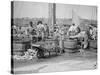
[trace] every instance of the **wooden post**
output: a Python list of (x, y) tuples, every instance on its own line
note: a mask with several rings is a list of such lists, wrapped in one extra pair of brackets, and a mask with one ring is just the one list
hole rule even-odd
[[(53, 31), (54, 25), (55, 23), (56, 25), (56, 4), (54, 3), (49, 3), (49, 13), (48, 11), (49, 15), (47, 16), (49, 16), (48, 20), (49, 26), (50, 31)], [(49, 31), (49, 33), (50, 33), (50, 32)]]

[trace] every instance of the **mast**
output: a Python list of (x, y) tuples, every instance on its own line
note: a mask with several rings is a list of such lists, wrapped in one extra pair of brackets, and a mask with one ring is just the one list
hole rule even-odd
[(76, 15), (78, 14), (72, 10), (72, 23), (73, 23), (78, 26), (80, 25), (80, 16)]

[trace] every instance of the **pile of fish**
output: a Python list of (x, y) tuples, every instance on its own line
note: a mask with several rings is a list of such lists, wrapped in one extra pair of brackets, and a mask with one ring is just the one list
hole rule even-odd
[(22, 55), (14, 55), (13, 58), (17, 60), (31, 60), (35, 57), (37, 56), (37, 51), (32, 49), (28, 49), (25, 53), (24, 51), (24, 55), (20, 56)]

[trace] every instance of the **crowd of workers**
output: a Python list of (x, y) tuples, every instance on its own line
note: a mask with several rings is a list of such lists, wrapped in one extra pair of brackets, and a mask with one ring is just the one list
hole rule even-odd
[(13, 35), (20, 37), (22, 36), (23, 37), (27, 36), (32, 39), (31, 40), (34, 38), (35, 40), (37, 39), (33, 37), (38, 37), (37, 41), (38, 40), (41, 40), (39, 39), (44, 40), (45, 37), (46, 39), (49, 33), (49, 29), (47, 24), (43, 24), (42, 21), (38, 21), (36, 26), (33, 26), (33, 22), (31, 22), (33, 21), (29, 22), (29, 26), (25, 27), (17, 26), (13, 25), (15, 26), (12, 26), (13, 31)]
[[(83, 46), (85, 49), (88, 45), (88, 40), (90, 36), (93, 40), (96, 40), (97, 38), (97, 28), (91, 25), (88, 25), (89, 29), (89, 31), (82, 31), (80, 27), (77, 25), (75, 25), (74, 23), (68, 28), (70, 29), (65, 29), (67, 28), (63, 25), (64, 26), (57, 26), (55, 23), (56, 28), (57, 29), (53, 30), (53, 36), (55, 40), (59, 40), (59, 43), (58, 41), (60, 48), (63, 48), (63, 42), (65, 38), (69, 38), (73, 39), (74, 38), (75, 39), (76, 37), (79, 41), (81, 38), (82, 44), (83, 42)], [(38, 21), (36, 27), (33, 26), (33, 22), (31, 22), (33, 21), (29, 22), (29, 26), (25, 28), (27, 29), (22, 30), (22, 27), (20, 26), (21, 27), (13, 26), (13, 31), (14, 35), (18, 36), (19, 37), (23, 34), (25, 36), (31, 37), (29, 38), (33, 41), (41, 41), (42, 40), (43, 41), (51, 35), (49, 35), (50, 33), (49, 26), (47, 24), (43, 24), (42, 21)]]
[[(49, 26), (47, 24), (43, 24), (42, 21), (38, 21), (37, 23), (38, 24), (34, 26), (32, 20), (27, 27), (16, 26), (14, 25), (12, 26), (13, 34), (13, 38), (16, 37), (21, 37), (22, 39), (26, 38), (31, 39), (28, 41), (31, 41), (31, 45), (34, 43), (41, 41), (45, 42), (46, 39), (54, 39), (54, 43), (53, 47), (56, 46), (54, 47), (59, 47), (60, 49), (60, 53), (63, 53), (64, 51), (64, 41), (67, 39), (73, 40), (77, 40), (81, 47), (82, 48), (81, 51), (86, 48), (87, 48), (89, 43), (89, 39), (96, 40), (97, 38), (97, 28), (91, 25), (87, 25), (89, 30), (82, 30), (79, 25), (77, 25), (73, 23), (71, 23), (73, 24), (69, 26), (71, 27), (67, 27), (64, 25), (58, 26), (60, 25), (55, 24), (53, 29), (51, 32)], [(32, 45), (31, 48), (27, 49), (27, 51), (26, 51), (24, 56), (23, 57), (21, 56), (16, 56), (15, 54), (15, 58), (22, 59), (27, 59), (25, 58), (29, 59), (33, 59), (31, 58), (35, 57), (29, 54), (32, 53), (29, 51), (33, 51), (32, 54), (34, 55), (34, 53), (37, 53), (32, 49)], [(41, 55), (42, 52), (40, 51), (44, 51), (42, 49), (37, 52)]]

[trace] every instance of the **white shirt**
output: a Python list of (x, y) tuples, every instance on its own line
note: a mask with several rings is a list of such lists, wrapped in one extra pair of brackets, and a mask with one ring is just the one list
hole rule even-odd
[(40, 30), (44, 29), (45, 28), (43, 24), (39, 24), (38, 26), (37, 24), (37, 29)]
[(71, 26), (68, 31), (76, 31), (76, 30), (78, 26)]
[(77, 28), (79, 27), (76, 25), (75, 26), (71, 26), (68, 31), (67, 34), (67, 35), (71, 34), (69, 33), (72, 32), (76, 34), (78, 32)]

